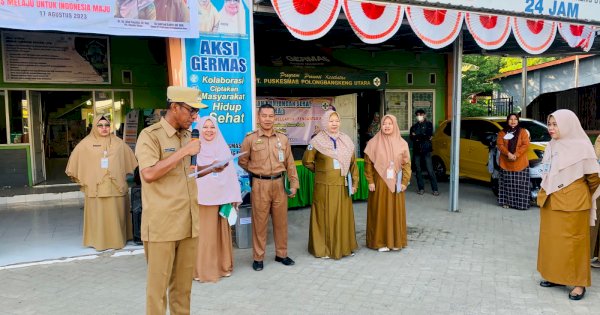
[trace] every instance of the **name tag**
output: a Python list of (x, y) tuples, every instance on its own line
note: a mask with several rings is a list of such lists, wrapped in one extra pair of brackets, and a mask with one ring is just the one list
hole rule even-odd
[(341, 167), (339, 161), (337, 159), (333, 159), (333, 165), (334, 169), (341, 169)]
[(165, 147), (164, 152), (174, 152), (177, 150), (174, 148), (166, 148)]
[(395, 174), (394, 169), (387, 169), (386, 175), (387, 179), (393, 179)]
[(284, 162), (284, 154), (282, 150), (279, 150), (278, 152), (278, 156), (279, 162)]
[(108, 158), (101, 158), (101, 162), (100, 165), (102, 169), (108, 169), (108, 167), (109, 163)]

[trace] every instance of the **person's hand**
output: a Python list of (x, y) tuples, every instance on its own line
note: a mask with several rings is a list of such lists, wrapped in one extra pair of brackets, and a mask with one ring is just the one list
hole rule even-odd
[(509, 160), (513, 161), (516, 160), (516, 156), (513, 154), (509, 152), (508, 155)]
[(407, 187), (406, 185), (402, 184), (401, 187), (401, 191), (404, 192), (406, 191)]
[(370, 184), (369, 183), (368, 188), (370, 192), (374, 192), (375, 190), (375, 184)]
[(294, 198), (296, 194), (297, 190), (296, 188), (290, 188), (290, 194), (287, 196), (290, 198)]
[[(217, 167), (213, 169), (213, 172), (219, 173), (223, 171), (229, 164), (230, 163), (226, 163), (226, 164), (220, 167)], [(213, 165), (219, 162), (217, 161), (212, 161), (214, 162), (210, 165)]]
[(230, 204), (235, 208), (238, 209), (241, 204), (240, 202), (234, 202)]
[(355, 185), (352, 189), (352, 194), (355, 194), (357, 192), (357, 188)]
[(196, 155), (200, 152), (201, 146), (201, 142), (198, 140), (195, 140), (191, 141), (182, 148), (186, 154), (192, 156)]

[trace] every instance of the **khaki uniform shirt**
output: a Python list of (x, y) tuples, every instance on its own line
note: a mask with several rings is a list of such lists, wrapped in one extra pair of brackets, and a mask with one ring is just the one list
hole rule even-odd
[[(259, 129), (246, 135), (242, 143), (240, 152), (249, 152), (238, 159), (239, 166), (252, 174), (269, 176), (278, 175), (286, 171), (290, 184), (290, 188), (299, 188), (299, 184), (296, 166), (292, 155), (288, 137), (284, 134), (279, 132), (275, 132), (270, 136), (265, 135), (262, 129)], [(279, 162), (279, 151), (283, 152), (284, 158), (284, 162)]]
[[(142, 201), (143, 211), (141, 227), (141, 240), (152, 242), (175, 241), (191, 237), (198, 237), (199, 231), (197, 192), (196, 178), (188, 178), (191, 156), (183, 159), (171, 170), (159, 179), (151, 183), (145, 182), (142, 175)], [(188, 130), (178, 131), (169, 124), (165, 119), (161, 118), (159, 122), (142, 130), (138, 139), (135, 153), (139, 163), (140, 172), (145, 168), (153, 166), (159, 161), (167, 158), (189, 142), (191, 138), (191, 134)]]

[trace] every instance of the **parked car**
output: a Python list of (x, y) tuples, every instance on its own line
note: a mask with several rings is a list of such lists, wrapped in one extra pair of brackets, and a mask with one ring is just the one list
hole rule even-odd
[[(497, 194), (497, 182), (492, 177), (488, 169), (488, 163), (490, 151), (490, 141), (494, 141), (497, 135), (506, 125), (506, 117), (471, 117), (461, 119), (460, 144), (459, 176), (492, 183), (492, 187)], [(519, 125), (529, 132), (531, 144), (527, 153), (529, 161), (532, 181), (531, 186), (533, 199), (537, 194), (541, 180), (540, 165), (546, 145), (550, 139), (546, 125), (531, 119), (522, 118)], [(432, 141), (433, 148), (432, 159), (434, 171), (439, 180), (445, 180), (449, 174), (451, 143), (451, 120), (443, 121), (434, 134)]]

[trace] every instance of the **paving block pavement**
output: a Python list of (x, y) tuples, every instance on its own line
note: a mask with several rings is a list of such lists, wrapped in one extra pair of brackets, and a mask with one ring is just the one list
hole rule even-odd
[[(582, 301), (569, 301), (567, 288), (541, 288), (538, 283), (541, 279), (536, 269), (539, 216), (539, 208), (523, 211), (504, 209), (497, 206), (489, 189), (478, 184), (462, 183), (460, 189), (461, 197), (459, 214), (447, 212), (448, 196), (417, 195), (412, 186), (407, 194), (408, 247), (398, 252), (382, 253), (365, 248), (366, 202), (355, 203), (356, 227), (360, 249), (355, 256), (336, 261), (313, 258), (307, 251), (309, 208), (289, 211), (289, 254), (297, 263), (290, 267), (274, 262), (273, 242), (270, 235), (264, 271), (253, 272), (251, 249), (234, 249), (234, 275), (215, 284), (194, 283), (192, 295), (192, 314), (496, 314), (600, 314), (600, 286), (592, 285)], [(145, 309), (145, 261), (143, 255), (130, 255), (115, 257), (106, 252), (95, 259), (0, 270), (0, 314), (143, 314)], [(593, 284), (600, 282), (600, 271), (592, 270)], [(440, 190), (448, 191), (443, 183)]]

